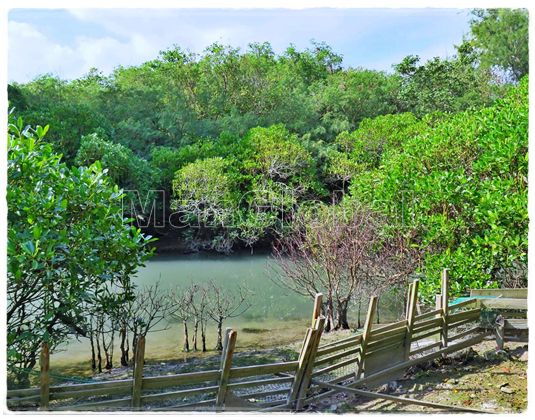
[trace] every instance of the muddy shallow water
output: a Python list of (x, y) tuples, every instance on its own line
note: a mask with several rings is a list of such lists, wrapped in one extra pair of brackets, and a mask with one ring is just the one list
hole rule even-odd
[[(243, 349), (271, 348), (295, 342), (302, 338), (310, 321), (313, 303), (311, 299), (297, 294), (285, 288), (273, 281), (273, 268), (270, 268), (270, 257), (266, 254), (237, 253), (230, 256), (203, 254), (181, 255), (164, 255), (156, 256), (140, 269), (134, 281), (141, 287), (159, 282), (163, 291), (186, 287), (193, 282), (204, 283), (210, 281), (231, 291), (241, 287), (247, 287), (253, 293), (250, 299), (251, 307), (241, 316), (227, 320), (224, 326), (233, 328), (238, 331), (237, 347)], [(166, 330), (148, 334), (146, 349), (147, 358), (159, 360), (180, 359), (188, 356), (181, 351), (183, 342), (181, 325), (171, 322)], [(86, 339), (73, 340), (60, 351), (51, 356), (52, 366), (89, 366), (90, 349)], [(385, 297), (380, 300), (381, 323), (396, 318), (402, 304), (399, 299)], [(207, 341), (209, 349), (215, 347), (216, 335), (215, 325), (211, 323), (208, 328)], [(353, 308), (350, 317), (350, 324), (356, 324), (357, 316), (357, 308)], [(365, 312), (367, 305), (363, 305), (361, 312)]]

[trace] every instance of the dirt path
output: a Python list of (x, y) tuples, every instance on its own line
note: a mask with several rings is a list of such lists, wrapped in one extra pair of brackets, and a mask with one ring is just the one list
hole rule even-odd
[[(374, 390), (389, 394), (455, 406), (467, 407), (492, 412), (521, 412), (527, 408), (527, 370), (528, 356), (527, 343), (507, 342), (505, 351), (497, 352), (495, 348), (495, 342), (489, 340), (441, 360), (437, 360), (412, 368), (401, 378)], [(441, 411), (420, 406), (400, 404), (383, 400), (371, 400), (342, 393), (339, 393), (308, 408), (309, 411), (344, 413), (367, 412), (437, 412)]]

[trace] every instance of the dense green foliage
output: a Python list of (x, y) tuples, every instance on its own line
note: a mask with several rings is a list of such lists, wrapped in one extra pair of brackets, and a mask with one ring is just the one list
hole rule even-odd
[(479, 58), (483, 67), (488, 68), (498, 67), (513, 79), (517, 81), (527, 74), (529, 69), (528, 28), (528, 12), (524, 9), (478, 9), (473, 12), (474, 18), (471, 25), (472, 41), (473, 45), (480, 51)]
[(107, 311), (121, 295), (108, 294), (113, 288), (128, 289), (130, 277), (152, 252), (147, 245), (149, 240), (135, 227), (129, 225), (122, 215), (121, 203), (122, 191), (108, 179), (99, 162), (87, 167), (68, 167), (43, 139), (49, 127), (25, 128), (20, 118), (10, 122), (8, 130), (8, 244), (7, 325), (8, 365), (19, 379), (27, 378), (27, 372), (36, 364), (41, 342), (46, 339), (53, 348), (73, 334), (86, 335), (87, 319), (98, 305), (107, 304)]
[[(458, 294), (466, 288), (496, 287), (504, 283), (526, 280), (528, 215), (527, 211), (528, 83), (526, 79), (505, 98), (492, 107), (476, 111), (468, 111), (442, 118), (430, 126), (417, 120), (395, 116), (376, 120), (383, 120), (387, 139), (378, 164), (360, 172), (351, 185), (351, 200), (365, 201), (389, 215), (391, 226), (398, 226), (412, 236), (415, 244), (427, 251), (423, 269), (426, 280), (422, 286), (424, 295), (429, 296), (438, 291), (441, 267), (449, 267), (454, 280), (453, 291)], [(365, 144), (378, 133), (377, 127), (370, 121), (353, 134), (357, 145), (365, 138)], [(407, 133), (414, 132), (399, 143), (397, 133)]]
[(527, 147), (527, 15), (525, 10), (474, 10), (471, 31), (452, 57), (421, 62), (418, 56), (407, 56), (389, 72), (343, 67), (342, 57), (325, 44), (313, 42), (311, 47), (300, 51), (293, 46), (276, 55), (269, 43), (252, 44), (244, 50), (218, 44), (211, 45), (201, 54), (192, 54), (176, 46), (161, 52), (157, 58), (138, 66), (120, 67), (107, 77), (94, 69), (82, 78), (66, 82), (48, 74), (26, 84), (13, 84), (8, 87), (10, 105), (31, 125), (51, 124), (47, 139), (68, 165), (90, 165), (99, 161), (113, 181), (126, 190), (137, 190), (139, 194), (129, 193), (130, 199), (140, 198), (134, 210), (144, 213), (143, 200), (151, 197), (151, 190), (163, 190), (167, 199), (157, 203), (180, 231), (181, 239), (191, 248), (228, 252), (237, 247), (265, 244), (284, 233), (298, 211), (310, 201), (335, 204), (346, 201), (363, 201), (388, 218), (391, 227), (402, 230), (426, 255), (421, 272), (427, 280), (421, 289), (429, 296), (434, 292), (440, 267), (450, 266), (457, 293), (466, 288), (508, 283), (525, 277), (527, 217), (526, 203)]

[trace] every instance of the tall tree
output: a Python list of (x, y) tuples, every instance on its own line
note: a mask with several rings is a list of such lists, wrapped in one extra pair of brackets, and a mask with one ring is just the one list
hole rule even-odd
[(529, 72), (528, 25), (529, 20), (527, 9), (507, 9), (476, 9), (472, 11), (471, 30), (471, 39), (474, 46), (478, 49), (482, 67), (499, 69), (507, 74), (514, 81), (518, 81)]

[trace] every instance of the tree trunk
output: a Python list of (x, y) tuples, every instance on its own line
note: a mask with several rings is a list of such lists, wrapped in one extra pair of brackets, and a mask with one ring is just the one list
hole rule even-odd
[(193, 341), (193, 349), (194, 351), (198, 351), (198, 334), (199, 320), (197, 319), (196, 318), (194, 322)]
[(100, 344), (98, 334), (96, 337), (97, 350), (98, 368), (98, 372), (101, 373), (102, 373), (102, 357)]
[(348, 308), (349, 300), (344, 300), (346, 301), (339, 302), (337, 306), (337, 321), (335, 329), (337, 330), (342, 329), (342, 330), (349, 329), (349, 325), (347, 317)]
[(90, 337), (91, 355), (91, 366), (93, 373), (96, 369), (96, 360), (95, 347), (93, 331), (91, 331), (90, 334), (89, 339)]
[(206, 323), (201, 321), (201, 332), (202, 348), (202, 352), (206, 352), (207, 351), (206, 342)]
[(184, 320), (183, 322), (184, 334), (184, 341), (183, 350), (184, 352), (188, 352), (190, 351), (189, 340), (187, 324), (187, 321)]
[(120, 331), (120, 336), (121, 344), (120, 342), (121, 357), (120, 364), (124, 367), (128, 366), (129, 358), (129, 354), (128, 341), (126, 325), (124, 324), (123, 324)]
[(358, 317), (357, 324), (358, 322), (357, 329), (363, 328), (362, 327), (361, 314), (362, 304), (362, 300), (359, 300), (358, 307)]
[(379, 299), (377, 300), (376, 315), (376, 323), (379, 324), (380, 324), (380, 312)]
[(217, 339), (216, 350), (221, 351), (223, 350), (222, 339), (223, 317), (220, 317), (217, 323), (217, 332), (218, 336)]
[(325, 332), (329, 332), (333, 330), (335, 326), (334, 319), (334, 310), (333, 303), (331, 298), (329, 298), (326, 303), (326, 315), (325, 326), (324, 328)]

